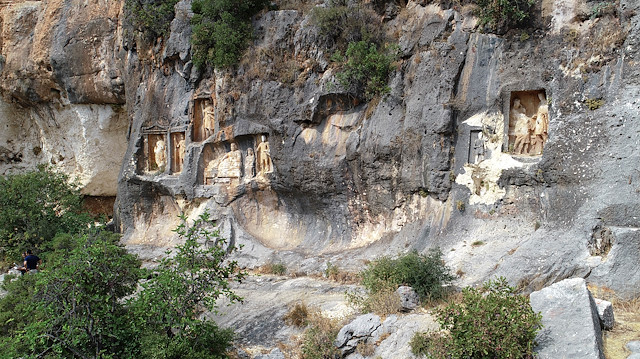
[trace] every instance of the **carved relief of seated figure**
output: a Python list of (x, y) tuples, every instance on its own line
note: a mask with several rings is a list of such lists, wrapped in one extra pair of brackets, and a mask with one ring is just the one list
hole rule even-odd
[(231, 151), (224, 155), (218, 166), (217, 175), (218, 178), (240, 178), (242, 175), (242, 152), (238, 149), (236, 144), (232, 142), (231, 147)]

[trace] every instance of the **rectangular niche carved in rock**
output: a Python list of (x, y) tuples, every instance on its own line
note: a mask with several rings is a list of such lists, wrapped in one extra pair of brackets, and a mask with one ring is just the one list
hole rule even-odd
[(211, 136), (214, 132), (214, 119), (215, 121), (213, 102), (208, 98), (199, 98), (194, 100), (192, 115), (192, 137), (194, 142), (200, 142)]
[(175, 132), (171, 134), (171, 173), (178, 173), (182, 172), (184, 159), (185, 155), (185, 132)]
[(544, 90), (535, 90), (531, 91), (519, 91), (511, 93), (510, 101), (508, 125), (508, 150), (511, 154), (521, 156), (537, 156), (541, 155), (548, 136), (549, 116), (546, 95)]
[(482, 130), (471, 130), (469, 140), (469, 150), (467, 163), (474, 164), (478, 163), (484, 159), (485, 151), (484, 140), (484, 136)]
[(147, 134), (146, 139), (145, 154), (147, 158), (147, 171), (157, 171), (164, 172), (167, 162), (167, 154), (165, 134)]

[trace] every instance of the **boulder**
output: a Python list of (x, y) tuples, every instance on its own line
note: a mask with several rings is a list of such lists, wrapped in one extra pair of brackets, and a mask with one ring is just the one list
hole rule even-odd
[(342, 352), (343, 356), (348, 354), (354, 351), (360, 342), (366, 342), (378, 328), (382, 325), (380, 317), (371, 313), (359, 316), (350, 323), (341, 328), (334, 343)]
[(611, 302), (599, 299), (594, 299), (596, 306), (601, 326), (601, 328), (605, 330), (609, 330), (613, 329), (615, 321), (612, 303)]
[(538, 345), (535, 349), (540, 359), (555, 359), (559, 358), (572, 359), (604, 359), (600, 321), (594, 300), (587, 288), (585, 280), (581, 278), (574, 278), (561, 281), (539, 291), (531, 293), (530, 298), (531, 306), (535, 312), (541, 312), (543, 327), (536, 338)]
[(411, 311), (417, 308), (420, 304), (420, 300), (418, 294), (414, 291), (412, 287), (408, 286), (401, 286), (396, 290), (396, 294), (400, 297), (401, 304), (401, 310), (406, 312)]

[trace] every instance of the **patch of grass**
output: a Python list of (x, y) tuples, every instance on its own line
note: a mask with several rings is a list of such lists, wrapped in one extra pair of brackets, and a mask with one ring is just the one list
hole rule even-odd
[(308, 325), (309, 321), (309, 317), (310, 315), (309, 310), (306, 304), (301, 302), (295, 304), (283, 318), (284, 322), (288, 325), (291, 325), (297, 327), (304, 327)]
[(605, 287), (596, 287), (589, 284), (589, 289), (594, 297), (606, 300), (611, 302), (614, 308), (615, 320), (615, 324), (613, 329), (608, 331), (603, 331), (603, 337), (604, 353), (606, 358), (625, 358), (631, 354), (625, 346), (629, 341), (640, 340), (640, 294), (630, 299), (620, 299), (613, 290)]
[(465, 205), (464, 201), (460, 200), (457, 200), (456, 203), (456, 208), (459, 212), (463, 213), (465, 209)]
[(260, 272), (263, 273), (267, 274), (284, 275), (287, 273), (287, 268), (285, 264), (281, 262), (270, 262), (261, 267)]
[(604, 100), (600, 98), (588, 98), (584, 101), (589, 110), (593, 111), (599, 109), (603, 104), (604, 106)]
[(484, 245), (485, 243), (485, 242), (481, 240), (478, 240), (473, 242), (472, 241), (471, 246), (475, 247)]
[(336, 358), (340, 357), (339, 350), (335, 347), (334, 342), (342, 325), (339, 320), (328, 318), (324, 316), (318, 311), (314, 311), (310, 317), (309, 326), (302, 336), (300, 348), (301, 348), (301, 359), (317, 359)]

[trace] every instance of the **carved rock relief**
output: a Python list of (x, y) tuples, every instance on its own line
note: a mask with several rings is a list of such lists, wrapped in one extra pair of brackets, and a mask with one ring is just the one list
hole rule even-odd
[[(234, 139), (229, 145), (229, 151), (225, 145), (219, 144), (207, 146), (203, 152), (203, 179), (202, 183), (206, 185), (212, 185), (218, 183), (239, 183), (241, 179), (245, 182), (249, 182), (258, 177), (264, 178), (265, 175), (273, 172), (273, 165), (271, 159), (269, 145), (265, 135), (262, 135), (256, 148), (254, 150), (254, 138), (245, 136)], [(247, 148), (243, 150), (239, 147)]]
[(181, 173), (183, 169), (183, 165), (185, 156), (185, 132), (175, 132), (171, 134), (171, 144), (172, 148), (171, 155), (171, 173)]
[(522, 156), (537, 156), (541, 155), (548, 136), (549, 117), (547, 100), (544, 91), (529, 91), (513, 92), (511, 96), (511, 103), (509, 115), (508, 147), (511, 154)]
[(215, 114), (213, 101), (209, 98), (198, 98), (193, 101), (192, 117), (192, 138), (194, 142), (202, 142), (214, 134), (215, 128)]

